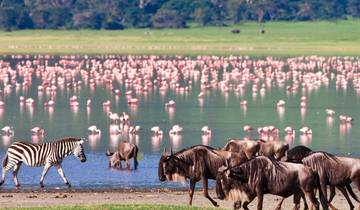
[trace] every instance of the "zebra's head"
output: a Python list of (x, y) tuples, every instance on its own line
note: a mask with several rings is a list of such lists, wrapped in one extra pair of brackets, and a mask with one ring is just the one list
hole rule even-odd
[(73, 150), (74, 157), (75, 155), (81, 162), (85, 162), (86, 161), (86, 157), (84, 151), (83, 145), (84, 141), (83, 139), (80, 139), (76, 144)]

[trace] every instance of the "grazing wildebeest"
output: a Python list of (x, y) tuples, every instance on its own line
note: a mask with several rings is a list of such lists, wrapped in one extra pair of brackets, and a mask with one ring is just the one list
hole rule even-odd
[(192, 205), (192, 200), (196, 182), (202, 180), (204, 196), (211, 201), (214, 206), (218, 206), (216, 202), (208, 195), (208, 179), (216, 179), (216, 175), (219, 167), (225, 164), (227, 159), (230, 161), (230, 165), (234, 165), (239, 164), (247, 160), (246, 156), (242, 156), (239, 154), (227, 151), (217, 150), (208, 146), (198, 145), (180, 151), (174, 154), (165, 150), (162, 155), (159, 162), (158, 175), (160, 181), (181, 181), (184, 183), (188, 178), (190, 182), (189, 196), (190, 195), (189, 205)]
[(219, 199), (226, 199), (235, 201), (234, 208), (240, 208), (243, 202), (243, 209), (248, 209), (248, 204), (256, 197), (258, 197), (257, 209), (260, 210), (262, 209), (264, 194), (271, 194), (286, 197), (294, 195), (294, 209), (300, 209), (300, 199), (303, 193), (308, 198), (311, 204), (311, 208), (319, 209), (319, 206), (314, 192), (318, 185), (318, 181), (316, 173), (309, 168), (301, 164), (290, 163), (278, 161), (264, 156), (259, 156), (248, 161), (238, 166), (230, 167), (227, 165), (219, 168), (216, 180), (216, 192)]
[[(311, 154), (317, 152), (314, 152), (309, 148), (305, 146), (299, 145), (289, 150), (285, 159), (285, 161), (297, 163), (303, 163), (302, 160), (307, 156)], [(351, 209), (355, 208), (354, 207), (347, 193), (347, 190), (351, 196), (357, 201), (359, 202), (359, 201), (356, 195), (353, 191), (350, 185), (350, 183), (347, 183), (343, 185), (331, 185), (330, 183), (330, 198), (328, 202), (331, 203), (336, 193), (335, 192), (335, 187), (339, 189), (342, 193), (346, 199)], [(332, 170), (328, 168), (323, 168), (325, 169), (321, 169), (322, 173), (327, 170)], [(330, 153), (324, 153), (325, 156)], [(330, 207), (335, 208), (330, 204), (329, 203)], [(319, 164), (318, 167), (322, 167)], [(330, 160), (332, 159), (327, 159)]]
[(231, 139), (224, 145), (223, 150), (234, 152), (242, 153), (246, 155), (248, 159), (249, 159), (255, 156), (256, 154), (275, 158), (278, 160), (285, 156), (286, 152), (289, 148), (289, 146), (287, 143), (279, 141), (275, 141), (253, 140), (243, 140)]
[(235, 34), (239, 34), (240, 33), (240, 29), (232, 29), (231, 32)]
[(2, 178), (0, 184), (1, 186), (5, 181), (6, 171), (13, 169), (13, 176), (16, 187), (20, 186), (17, 176), (19, 170), (22, 163), (24, 163), (29, 166), (34, 167), (44, 166), (42, 174), (40, 180), (40, 186), (44, 188), (43, 182), (46, 175), (49, 169), (54, 165), (57, 169), (59, 174), (62, 178), (65, 184), (69, 187), (71, 186), (64, 173), (62, 167), (62, 162), (65, 157), (72, 154), (78, 158), (81, 162), (85, 162), (86, 158), (83, 147), (84, 140), (80, 138), (68, 137), (57, 141), (49, 143), (39, 144), (35, 144), (24, 142), (16, 142), (10, 145), (4, 158), (2, 164)]
[(127, 141), (124, 141), (120, 143), (118, 147), (118, 150), (112, 153), (108, 151), (107, 151), (106, 155), (110, 157), (109, 160), (109, 167), (112, 168), (118, 168), (116, 167), (122, 168), (121, 161), (125, 161), (126, 163), (126, 168), (129, 169), (130, 169), (130, 159), (133, 158), (134, 160), (134, 167), (136, 171), (138, 164), (137, 156), (138, 152), (138, 147), (134, 144)]

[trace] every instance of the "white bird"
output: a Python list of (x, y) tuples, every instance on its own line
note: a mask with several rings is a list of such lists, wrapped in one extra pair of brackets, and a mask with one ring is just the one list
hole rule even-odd
[(45, 130), (43, 128), (37, 127), (35, 127), (30, 130), (33, 136), (34, 135), (40, 135), (38, 136), (43, 135), (45, 134)]
[(212, 131), (211, 130), (208, 126), (203, 126), (201, 130), (202, 134), (205, 135), (211, 135)]
[(179, 135), (180, 133), (183, 129), (182, 127), (178, 125), (174, 125), (169, 132), (170, 135)]
[(163, 133), (163, 132), (160, 128), (159, 126), (155, 126), (151, 128), (151, 130), (153, 133), (153, 135), (162, 135)]
[(88, 131), (90, 135), (94, 135), (101, 134), (101, 130), (99, 129), (94, 125), (93, 125), (89, 127), (88, 130)]
[(2, 135), (11, 136), (15, 135), (14, 134), (14, 128), (11, 126), (6, 126), (2, 128), (1, 131)]
[(311, 135), (312, 134), (312, 130), (308, 127), (304, 127), (300, 129), (300, 132), (305, 135)]

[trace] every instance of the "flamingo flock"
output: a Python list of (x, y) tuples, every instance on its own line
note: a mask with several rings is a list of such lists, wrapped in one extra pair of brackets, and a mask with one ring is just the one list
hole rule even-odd
[[(0, 76), (1, 80), (0, 101), (0, 110), (6, 110), (9, 103), (6, 96), (13, 90), (23, 94), (18, 96), (19, 104), (27, 109), (32, 109), (40, 104), (44, 110), (55, 109), (59, 106), (59, 99), (57, 95), (63, 92), (67, 92), (68, 107), (76, 114), (81, 107), (86, 107), (90, 112), (94, 103), (99, 102), (92, 95), (98, 87), (104, 87), (108, 92), (107, 98), (101, 102), (104, 114), (108, 119), (108, 132), (111, 140), (120, 136), (131, 139), (143, 132), (151, 132), (155, 142), (159, 142), (165, 133), (177, 141), (181, 141), (181, 137), (185, 130), (180, 122), (171, 122), (171, 126), (161, 129), (156, 123), (145, 130), (139, 125), (133, 124), (131, 115), (136, 114), (139, 106), (145, 106), (145, 100), (149, 95), (157, 93), (164, 100), (163, 107), (172, 117), (177, 108), (178, 96), (191, 95), (194, 89), (199, 103), (202, 108), (210, 96), (209, 92), (217, 91), (226, 96), (233, 94), (239, 97), (238, 103), (244, 112), (253, 105), (244, 98), (247, 93), (251, 94), (255, 101), (259, 94), (263, 100), (271, 91), (275, 87), (286, 95), (288, 99), (280, 98), (275, 100), (277, 110), (283, 117), (285, 108), (290, 107), (289, 96), (301, 96), (296, 102), (302, 116), (309, 107), (316, 105), (306, 96), (322, 87), (328, 87), (330, 82), (334, 82), (336, 91), (345, 91), (349, 88), (353, 88), (355, 94), (360, 95), (360, 60), (353, 57), (323, 57), (315, 56), (281, 59), (270, 57), (255, 60), (245, 56), (231, 56), (227, 57), (213, 56), (199, 56), (194, 59), (189, 57), (177, 56), (170, 57), (164, 56), (110, 56), (95, 57), (61, 56), (55, 64), (50, 65), (48, 61), (54, 57), (48, 55), (31, 57), (26, 55), (15, 55), (10, 57), (17, 62), (15, 66), (4, 60), (0, 60)], [(296, 130), (305, 138), (312, 135), (313, 131), (303, 123), (301, 127), (296, 129), (287, 124), (282, 128), (278, 128), (273, 125), (252, 125), (239, 120), (244, 132), (253, 135), (253, 130), (257, 131), (258, 137), (266, 140), (279, 139), (282, 133), (289, 138), (295, 138)], [(350, 126), (354, 123), (354, 118), (346, 114), (340, 114), (337, 119), (335, 110), (326, 107), (325, 111), (327, 118), (338, 120), (339, 124)], [(89, 140), (100, 141), (102, 132), (98, 127), (94, 124), (89, 124), (88, 130)], [(213, 132), (208, 125), (204, 125), (198, 129), (203, 141), (209, 143)], [(124, 99), (131, 113), (122, 112), (117, 108), (113, 102)], [(14, 128), (9, 124), (1, 129), (1, 136), (15, 136)], [(43, 136), (46, 131), (40, 130), (32, 130), (32, 135)], [(84, 89), (89, 90), (91, 94), (81, 98), (79, 93)], [(29, 97), (32, 89), (37, 92), (38, 98)], [(167, 93), (172, 93), (176, 100), (168, 98)], [(34, 78), (41, 82), (34, 83)], [(274, 122), (269, 118), (269, 124)]]

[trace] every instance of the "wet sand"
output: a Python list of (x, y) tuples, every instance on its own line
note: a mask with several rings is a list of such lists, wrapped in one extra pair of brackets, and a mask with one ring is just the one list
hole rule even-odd
[[(4, 190), (0, 191), (0, 208), (29, 207), (60, 206), (69, 205), (81, 205), (104, 204), (161, 204), (184, 205), (188, 204), (188, 195), (187, 191), (169, 190), (165, 189), (141, 190), (78, 190), (74, 189), (68, 190), (42, 190), (41, 189), (34, 191), (28, 191)], [(194, 193), (193, 206), (206, 207), (212, 207), (211, 203), (202, 195), (202, 191), (198, 190)], [(274, 209), (281, 198), (276, 196), (269, 195), (265, 195), (263, 209)], [(333, 202), (334, 206), (341, 210), (344, 209), (349, 209), (348, 204), (344, 198), (338, 190)], [(233, 202), (229, 201), (216, 200), (219, 204), (221, 208), (231, 209)], [(292, 196), (283, 203), (283, 209), (293, 209)], [(248, 206), (252, 209), (256, 209), (257, 200), (256, 199)], [(216, 198), (215, 191), (210, 189), (210, 196)], [(352, 202), (357, 206), (356, 200)]]

